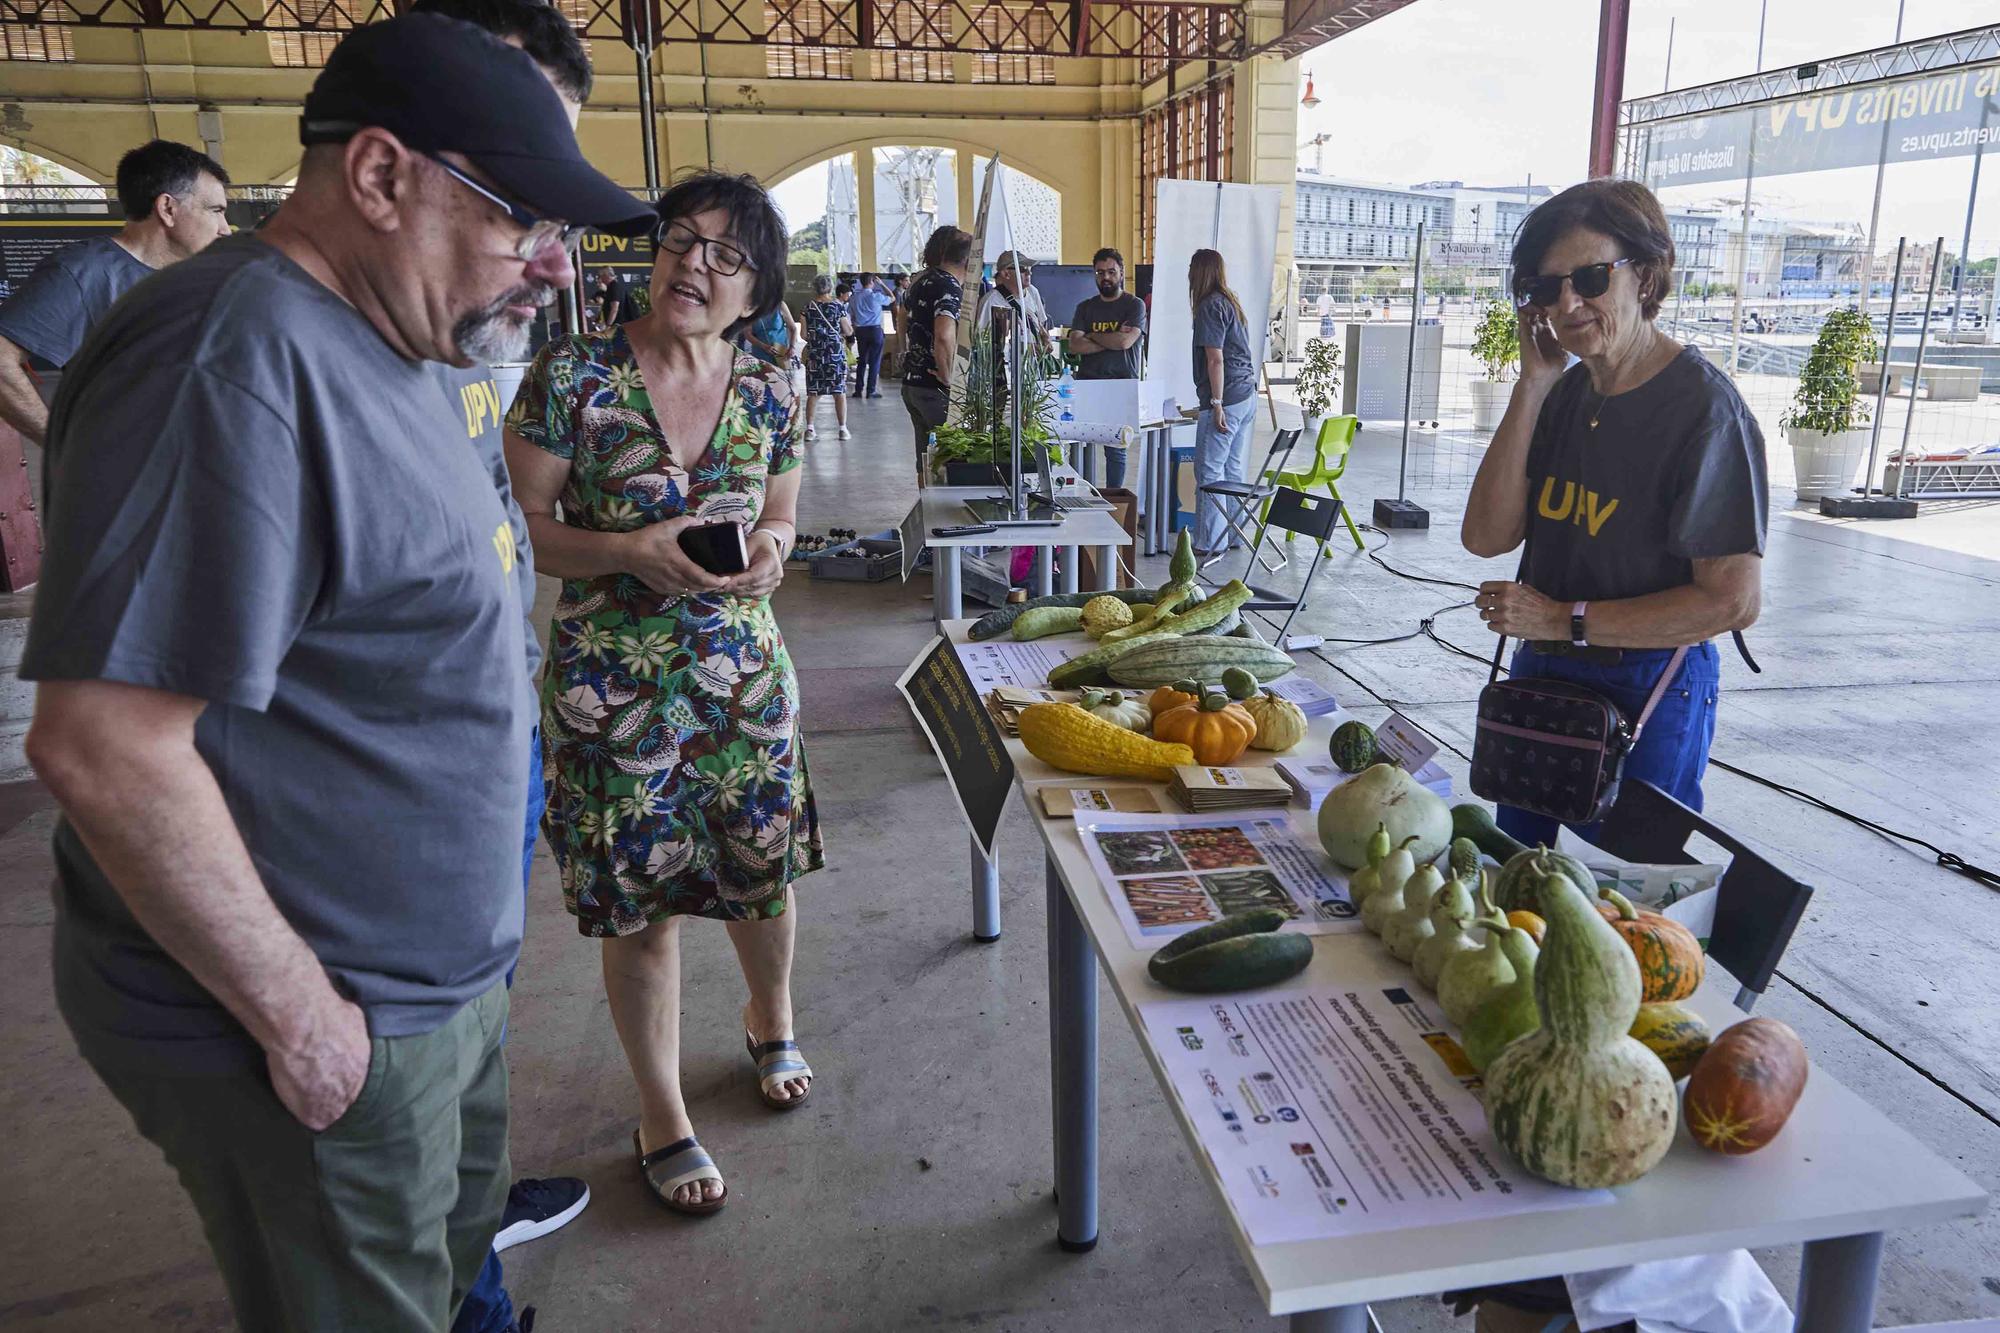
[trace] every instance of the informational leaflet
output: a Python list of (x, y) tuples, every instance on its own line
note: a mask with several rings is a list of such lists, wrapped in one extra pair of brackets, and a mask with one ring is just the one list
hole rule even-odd
[(1337, 933), (1361, 929), (1348, 892), (1346, 875), (1320, 852), (1315, 836), (1283, 807), (1263, 812), (1232, 815), (1078, 815), (1078, 827), (1086, 852), (1134, 947), (1155, 948), (1175, 936), (1235, 911), (1278, 906), (1294, 918), (1281, 929), (1313, 934)]
[(1011, 638), (954, 644), (955, 649), (976, 694), (982, 696), (999, 686), (1014, 686), (1027, 689), (1045, 689), (1051, 671), (1076, 656), (1094, 649), (1096, 645), (1086, 640), (1050, 640), (1018, 641)]
[(1314, 1240), (1530, 1212), (1609, 1204), (1612, 1193), (1561, 1188), (1530, 1176), (1496, 1143), (1473, 1091), (1477, 1077), (1432, 1012), (1401, 987), (1361, 991), (1319, 987), (1246, 996), (1163, 1001), (1139, 1006), (1146, 1033), (1248, 1236), (1257, 1245)]

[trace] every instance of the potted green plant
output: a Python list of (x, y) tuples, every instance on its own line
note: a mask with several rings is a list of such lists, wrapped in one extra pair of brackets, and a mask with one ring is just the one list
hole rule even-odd
[(1337, 344), (1328, 339), (1312, 338), (1306, 343), (1304, 360), (1296, 382), (1296, 393), (1304, 424), (1302, 443), (1307, 451), (1315, 448), (1323, 420), (1333, 414), (1341, 383), (1340, 350)]
[(1780, 421), (1794, 456), (1798, 499), (1813, 499), (1853, 487), (1870, 439), (1868, 406), (1861, 394), (1857, 368), (1862, 362), (1880, 361), (1880, 347), (1868, 317), (1853, 306), (1829, 313), (1806, 360), (1791, 407)]
[(1486, 372), (1485, 379), (1472, 381), (1474, 428), (1481, 431), (1497, 430), (1511, 398), (1514, 369), (1519, 363), (1518, 313), (1510, 302), (1496, 300), (1488, 303), (1476, 328), (1471, 350)]
[[(1003, 398), (994, 392), (990, 348), (977, 344), (952, 387), (946, 424), (936, 429), (932, 465), (932, 479), (947, 485), (1005, 485), (1011, 474), (1010, 420)], [(1024, 451), (1053, 439), (1054, 391), (1049, 381), (1024, 372), (1021, 405), (1021, 440)]]

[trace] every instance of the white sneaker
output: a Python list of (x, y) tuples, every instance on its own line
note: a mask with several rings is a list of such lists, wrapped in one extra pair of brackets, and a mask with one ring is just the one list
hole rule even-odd
[(805, 428), (804, 434), (804, 438), (809, 441), (815, 439), (817, 433), (815, 425), (809, 423)]
[(842, 440), (847, 440), (852, 438), (850, 429), (844, 425), (839, 427), (838, 432), (838, 438)]

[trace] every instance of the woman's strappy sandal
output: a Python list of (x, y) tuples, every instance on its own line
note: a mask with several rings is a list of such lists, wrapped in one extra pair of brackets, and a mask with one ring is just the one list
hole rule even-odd
[(673, 1211), (691, 1216), (705, 1216), (719, 1211), (728, 1201), (727, 1184), (721, 1197), (692, 1203), (676, 1201), (674, 1192), (684, 1186), (708, 1180), (722, 1181), (722, 1176), (709, 1155), (692, 1135), (649, 1153), (643, 1152), (639, 1132), (634, 1130), (633, 1142), (641, 1174), (649, 1190), (659, 1202)]
[(772, 1095), (774, 1090), (789, 1081), (814, 1078), (813, 1071), (800, 1054), (798, 1044), (792, 1040), (775, 1040), (758, 1043), (746, 1030), (746, 1050), (756, 1066), (759, 1077), (759, 1097), (772, 1110), (789, 1111), (802, 1106), (811, 1096), (813, 1087), (809, 1086), (804, 1094), (793, 1098), (777, 1098)]

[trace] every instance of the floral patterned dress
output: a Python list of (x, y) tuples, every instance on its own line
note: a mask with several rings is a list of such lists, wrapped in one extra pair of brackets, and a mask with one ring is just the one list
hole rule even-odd
[[(660, 596), (630, 574), (564, 580), (551, 629), (542, 692), (542, 742), (549, 787), (542, 825), (559, 865), (566, 904), (585, 936), (629, 935), (673, 914), (742, 921), (782, 915), (787, 884), (824, 864), (821, 838), (798, 727), (798, 681), (767, 600), (721, 595)], [(508, 415), (508, 427), (571, 466), (560, 500), (565, 523), (596, 531), (624, 532), (679, 515), (754, 524), (763, 506), (766, 478), (794, 469), (801, 461), (794, 402), (784, 373), (739, 354), (718, 428), (691, 474), (674, 464), (623, 326), (601, 335), (555, 339), (537, 356)]]

